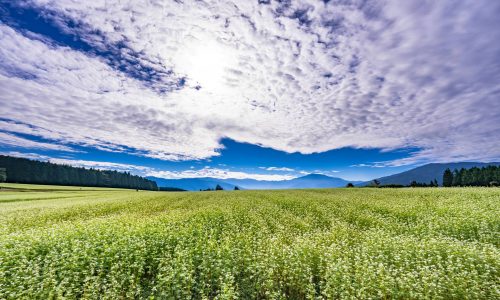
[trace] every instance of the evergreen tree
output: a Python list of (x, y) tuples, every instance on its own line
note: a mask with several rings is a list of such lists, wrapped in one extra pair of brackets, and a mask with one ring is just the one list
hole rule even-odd
[(7, 180), (7, 173), (5, 168), (0, 168), (0, 182), (6, 182)]
[(218, 183), (215, 188), (216, 192), (217, 191), (223, 190), (223, 189)]
[(500, 179), (500, 166), (490, 166), (479, 168), (475, 167), (468, 169), (454, 170), (453, 175), (452, 186), (490, 186), (492, 181), (497, 183)]
[(443, 178), (443, 185), (444, 187), (448, 187), (452, 186), (453, 180), (453, 175), (450, 169), (448, 168), (444, 171)]
[(238, 186), (236, 186), (235, 185), (234, 190), (240, 190)]
[[(115, 171), (105, 171), (73, 167), (68, 165), (60, 165), (47, 162), (35, 161), (23, 158), (19, 158), (0, 155), (0, 169), (5, 169), (7, 175), (6, 182), (19, 183), (49, 184), (62, 185), (90, 186), (107, 187), (114, 187), (153, 190), (158, 190), (157, 186), (155, 182), (141, 177)], [(2, 178), (2, 173), (0, 170), (0, 182)]]
[(461, 186), (461, 174), (459, 170), (455, 169), (453, 173), (453, 179), (452, 186)]

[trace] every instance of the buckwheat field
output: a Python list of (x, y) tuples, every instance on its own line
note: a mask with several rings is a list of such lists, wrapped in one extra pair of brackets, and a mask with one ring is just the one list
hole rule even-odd
[(369, 188), (272, 191), (155, 192), (105, 189), (4, 185), (0, 192), (0, 299), (465, 299), (500, 299), (500, 188), (439, 188), (375, 189)]

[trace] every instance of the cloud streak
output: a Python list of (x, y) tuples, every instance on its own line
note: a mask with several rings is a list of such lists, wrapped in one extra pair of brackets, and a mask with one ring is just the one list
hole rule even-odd
[(291, 172), (295, 171), (294, 169), (285, 167), (258, 167), (261, 169), (269, 171), (276, 171)]
[(162, 178), (170, 179), (193, 178), (201, 178), (208, 177), (222, 179), (250, 179), (271, 181), (275, 181), (288, 180), (297, 177), (292, 175), (274, 174), (267, 174), (251, 173), (239, 171), (232, 171), (227, 169), (223, 169), (206, 167), (205, 168), (194, 170), (193, 169), (180, 171), (151, 171), (147, 173), (147, 176), (152, 176)]
[(4, 132), (0, 132), (0, 146), (16, 147), (21, 148), (28, 149), (51, 150), (63, 151), (68, 152), (77, 152), (77, 151), (69, 147), (62, 145), (51, 143), (39, 142), (28, 139), (18, 136)]
[(30, 153), (14, 151), (2, 151), (0, 155), (3, 155), (16, 157), (25, 158), (33, 160), (46, 161), (56, 164), (70, 165), (71, 166), (78, 167), (91, 168), (103, 170), (108, 170), (127, 171), (141, 174), (143, 173), (152, 171), (153, 169), (149, 167), (141, 166), (130, 164), (117, 163), (111, 162), (97, 161), (81, 160), (77, 159), (59, 158), (43, 155), (36, 153)]
[[(219, 155), (220, 139), (224, 137), (289, 152), (311, 153), (346, 147), (390, 148), (415, 147), (422, 149), (398, 164), (459, 160), (495, 160), (500, 158), (500, 108), (498, 83), (500, 79), (500, 3), (483, 0), (444, 1), (295, 1), (260, 3), (256, 1), (165, 1), (157, 3), (112, 0), (104, 1), (34, 0), (18, 2), (34, 11), (43, 12), (47, 23), (68, 35), (76, 36), (93, 50), (58, 42), (56, 37), (32, 32), (21, 24), (13, 22), (0, 23), (0, 97), (4, 119), (0, 124), (0, 129), (12, 133), (0, 137), (8, 142), (14, 139), (14, 133), (28, 134), (60, 142), (62, 147), (73, 144), (170, 160), (201, 159)], [(160, 89), (171, 84), (176, 88)]]

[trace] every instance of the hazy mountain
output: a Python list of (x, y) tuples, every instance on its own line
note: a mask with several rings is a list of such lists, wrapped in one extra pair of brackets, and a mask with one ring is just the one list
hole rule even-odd
[(241, 189), (290, 189), (313, 188), (327, 188), (344, 187), (348, 182), (357, 183), (361, 183), (358, 181), (349, 181), (339, 178), (318, 174), (310, 174), (305, 176), (296, 178), (290, 180), (276, 181), (262, 181), (251, 179), (227, 179), (205, 178), (166, 179), (153, 177), (148, 177), (148, 179), (156, 181), (157, 185), (160, 187), (174, 187), (192, 191), (196, 191), (209, 188), (214, 189), (217, 184), (219, 184), (226, 190), (233, 190), (236, 185)]
[[(448, 168), (452, 169), (451, 170), (464, 168), (467, 169), (474, 167), (484, 167), (490, 165), (494, 165), (499, 166), (500, 162), (483, 163), (477, 162), (458, 162), (456, 163), (433, 163), (424, 165), (404, 172), (384, 177), (377, 178), (380, 182), (381, 185), (390, 184), (395, 184), (408, 185), (411, 181), (416, 181), (420, 183), (428, 183), (432, 180), (436, 179), (441, 186), (442, 182), (443, 172)], [(365, 182), (358, 185), (365, 185), (371, 182)]]
[(147, 177), (147, 179), (155, 181), (159, 187), (171, 187), (178, 188), (190, 191), (196, 191), (208, 189), (215, 189), (218, 183), (224, 190), (234, 190), (235, 185), (228, 183), (218, 179), (212, 178), (194, 178), (172, 179), (168, 179), (153, 177)]
[(336, 177), (332, 177), (320, 174), (310, 174), (305, 176), (293, 179), (288, 181), (289, 188), (317, 188), (340, 187), (345, 187), (348, 182), (355, 184), (360, 182), (358, 181), (350, 181), (340, 178)]
[(360, 183), (356, 181), (353, 182), (345, 180), (341, 178), (332, 177), (320, 174), (311, 174), (304, 176), (300, 177), (289, 180), (277, 181), (261, 181), (250, 179), (227, 179), (223, 181), (234, 184), (242, 187), (246, 189), (289, 189), (312, 188), (328, 188), (343, 187), (349, 182), (356, 183)]

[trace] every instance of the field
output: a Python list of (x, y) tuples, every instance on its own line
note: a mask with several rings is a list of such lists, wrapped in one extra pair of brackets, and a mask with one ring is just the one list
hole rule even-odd
[(500, 299), (500, 188), (344, 189), (277, 191), (238, 191), (175, 193), (85, 188), (46, 187), (26, 185), (2, 185), (0, 192), (0, 299), (96, 299), (354, 299)]

